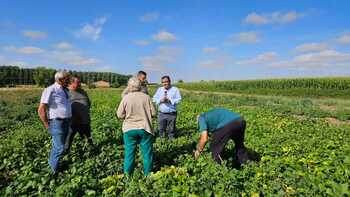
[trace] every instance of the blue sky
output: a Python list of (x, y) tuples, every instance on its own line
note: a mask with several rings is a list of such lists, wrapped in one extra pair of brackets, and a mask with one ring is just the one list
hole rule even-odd
[(350, 75), (350, 2), (345, 0), (313, 1), (278, 0), (234, 1), (172, 1), (168, 0), (140, 1), (53, 1), (29, 1), (1, 0), (0, 5), (0, 64), (8, 64), (29, 67), (43, 66), (84, 71), (109, 71), (127, 74), (133, 74), (140, 70), (146, 70), (150, 81), (158, 82), (161, 75), (169, 74), (174, 80), (196, 81), (201, 80), (228, 80), (289, 77), (336, 76)]

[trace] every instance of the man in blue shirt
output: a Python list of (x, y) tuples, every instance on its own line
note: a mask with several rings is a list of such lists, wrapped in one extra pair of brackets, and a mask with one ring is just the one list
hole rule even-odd
[(194, 152), (196, 160), (203, 150), (205, 146), (208, 139), (208, 133), (212, 133), (212, 140), (210, 146), (210, 151), (212, 152), (212, 156), (215, 161), (220, 164), (222, 161), (220, 154), (221, 154), (225, 146), (230, 139), (234, 140), (235, 144), (235, 151), (239, 164), (244, 163), (248, 158), (247, 152), (245, 151), (244, 140), (244, 134), (246, 126), (246, 121), (238, 114), (223, 108), (215, 108), (211, 110), (203, 113), (198, 116), (198, 120), (200, 136), (199, 143), (197, 148)]
[(171, 86), (171, 81), (169, 76), (162, 76), (161, 80), (163, 87), (158, 88), (154, 96), (153, 95), (153, 100), (158, 106), (158, 122), (159, 134), (161, 137), (165, 137), (165, 132), (168, 131), (168, 135), (169, 139), (173, 139), (175, 135), (176, 125), (177, 110), (176, 108), (178, 104), (179, 104), (181, 100), (181, 96), (178, 88)]

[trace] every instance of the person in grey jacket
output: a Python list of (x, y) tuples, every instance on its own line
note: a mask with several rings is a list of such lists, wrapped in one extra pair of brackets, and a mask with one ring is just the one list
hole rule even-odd
[[(139, 71), (136, 77), (140, 80), (141, 84), (141, 89), (140, 91), (148, 95), (149, 93), (148, 91), (146, 77), (147, 79), (147, 73), (143, 71)], [(128, 88), (125, 88), (122, 93), (122, 98), (129, 93), (129, 92)]]
[(93, 145), (91, 134), (91, 130), (90, 121), (91, 123), (90, 115), (90, 111), (91, 103), (87, 93), (81, 87), (81, 83), (79, 77), (72, 77), (71, 82), (69, 86), (70, 99), (72, 108), (72, 116), (70, 130), (67, 137), (65, 145), (65, 151), (68, 152), (72, 144), (74, 136), (78, 133), (82, 139), (86, 137), (89, 144)]

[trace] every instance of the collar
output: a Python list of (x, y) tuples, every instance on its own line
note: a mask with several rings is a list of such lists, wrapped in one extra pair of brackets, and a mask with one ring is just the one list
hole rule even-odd
[(170, 85), (169, 89), (167, 89), (164, 87), (162, 87), (163, 89), (168, 91), (173, 87), (171, 86)]
[(61, 88), (64, 86), (60, 85), (57, 81), (56, 83), (55, 81), (54, 86)]

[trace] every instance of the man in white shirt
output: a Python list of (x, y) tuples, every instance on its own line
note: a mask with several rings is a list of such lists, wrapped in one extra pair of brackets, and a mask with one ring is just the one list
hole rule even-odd
[(70, 121), (72, 114), (71, 107), (71, 103), (69, 99), (69, 92), (67, 88), (70, 80), (70, 76), (68, 72), (64, 71), (58, 71), (55, 75), (55, 83), (45, 89), (42, 94), (40, 104), (38, 110), (39, 116), (45, 128), (49, 130), (52, 138), (52, 146), (50, 155), (49, 160), (49, 164), (52, 170), (52, 174), (56, 174), (58, 167), (59, 160), (62, 158), (64, 151), (64, 146), (67, 135), (69, 131)]
[(181, 97), (179, 89), (175, 87), (171, 86), (171, 81), (169, 76), (162, 76), (161, 80), (163, 87), (158, 88), (154, 96), (153, 95), (153, 100), (158, 106), (158, 125), (159, 133), (160, 137), (165, 137), (165, 132), (168, 131), (168, 135), (169, 139), (173, 139), (175, 136), (176, 125), (177, 111), (177, 106), (180, 102), (181, 101)]

